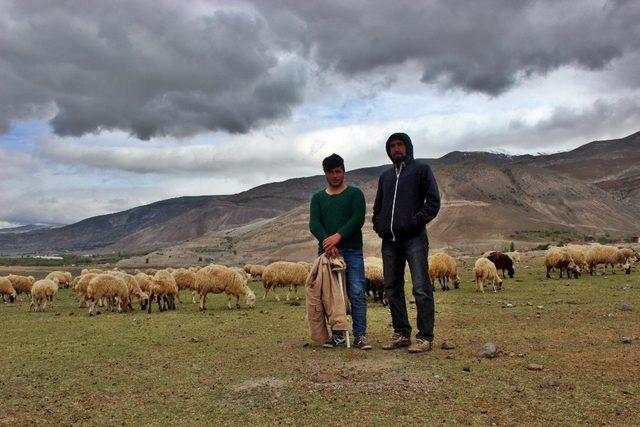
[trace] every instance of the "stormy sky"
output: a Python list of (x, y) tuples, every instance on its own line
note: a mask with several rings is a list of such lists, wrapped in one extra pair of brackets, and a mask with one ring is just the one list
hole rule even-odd
[(640, 1), (523, 0), (441, 1), (297, 1), (293, 0), (225, 1), (0, 1), (0, 194), (0, 227), (31, 223), (66, 223), (167, 198), (188, 195), (235, 193), (265, 182), (320, 173), (321, 158), (336, 151), (344, 157), (348, 169), (387, 163), (383, 145), (390, 132), (405, 131), (413, 138), (417, 157), (438, 157), (454, 150), (488, 150), (515, 153), (553, 152), (572, 148), (593, 140), (622, 137), (640, 130)]

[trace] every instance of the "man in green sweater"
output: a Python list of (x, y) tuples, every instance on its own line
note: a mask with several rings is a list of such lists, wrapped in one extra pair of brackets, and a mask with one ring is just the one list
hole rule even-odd
[[(364, 263), (362, 250), (363, 246), (361, 229), (364, 223), (366, 206), (364, 195), (359, 188), (347, 185), (344, 181), (345, 171), (343, 159), (338, 154), (333, 154), (323, 160), (323, 168), (328, 186), (312, 196), (310, 207), (310, 217), (309, 226), (312, 233), (319, 241), (319, 254), (325, 253), (330, 257), (342, 256), (346, 264), (346, 282), (347, 292), (351, 305), (354, 340), (354, 347), (365, 350), (373, 348), (366, 337), (366, 309)], [(334, 330), (332, 336), (323, 345), (330, 348), (346, 344), (345, 331), (338, 331)]]

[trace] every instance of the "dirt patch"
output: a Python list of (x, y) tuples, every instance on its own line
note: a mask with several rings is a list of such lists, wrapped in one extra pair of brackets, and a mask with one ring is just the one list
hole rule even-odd
[(252, 379), (244, 381), (241, 383), (232, 387), (233, 390), (237, 392), (244, 392), (253, 391), (257, 389), (268, 388), (274, 388), (279, 389), (285, 387), (287, 383), (285, 381), (271, 377), (264, 377), (262, 378)]

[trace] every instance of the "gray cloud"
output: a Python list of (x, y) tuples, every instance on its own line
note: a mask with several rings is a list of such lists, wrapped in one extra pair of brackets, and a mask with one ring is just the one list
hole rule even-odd
[(142, 140), (161, 135), (185, 136), (208, 130), (222, 130), (234, 133), (244, 133), (262, 124), (288, 116), (292, 107), (301, 102), (306, 77), (304, 65), (293, 56), (286, 56), (272, 46), (266, 23), (259, 17), (242, 11), (191, 11), (180, 2), (158, 1), (127, 2), (75, 1), (53, 3), (45, 1), (4, 1), (0, 21), (0, 94), (2, 98), (0, 131), (7, 131), (11, 121), (43, 113), (44, 107), (56, 106), (51, 124), (56, 134), (74, 136), (111, 129), (127, 130)]
[[(214, 130), (241, 134), (289, 116), (293, 108), (302, 102), (311, 70), (337, 72), (345, 79), (362, 76), (392, 82), (397, 68), (410, 63), (422, 69), (422, 82), (440, 87), (497, 96), (530, 76), (543, 75), (564, 66), (575, 66), (590, 70), (602, 70), (613, 64), (634, 68), (635, 61), (614, 61), (640, 52), (640, 3), (629, 1), (525, 1), (490, 0), (479, 2), (453, 1), (339, 1), (255, 0), (223, 6), (214, 2), (185, 3), (174, 1), (72, 1), (64, 2), (0, 0), (0, 99), (0, 132), (6, 132), (16, 120), (47, 116), (56, 134), (74, 136), (114, 129), (127, 131), (144, 140), (160, 135), (185, 136)], [(637, 85), (637, 69), (618, 71), (616, 75)]]
[(637, 2), (611, 1), (576, 2), (572, 1), (516, 1), (494, 0), (475, 2), (462, 1), (420, 2), (408, 0), (397, 2), (372, 1), (302, 2), (291, 0), (256, 1), (266, 19), (291, 39), (299, 40), (300, 51), (307, 53), (325, 67), (330, 67), (348, 76), (362, 73), (412, 61), (417, 62), (423, 68), (422, 82), (436, 84), (445, 89), (458, 88), (466, 91), (497, 95), (507, 90), (520, 80), (538, 74), (543, 75), (565, 65), (573, 65), (592, 70), (599, 70), (628, 51), (640, 49), (640, 6)]

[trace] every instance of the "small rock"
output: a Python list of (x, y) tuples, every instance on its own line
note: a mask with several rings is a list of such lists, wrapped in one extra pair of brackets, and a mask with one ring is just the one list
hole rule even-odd
[(619, 391), (623, 394), (628, 395), (632, 395), (634, 394), (630, 391), (626, 389), (622, 389)]
[(624, 336), (626, 337), (622, 337), (621, 342), (627, 344), (631, 344), (633, 340), (632, 337)]
[(555, 304), (563, 304), (563, 300), (557, 300), (556, 299)]
[(561, 384), (562, 383), (558, 380), (553, 380), (546, 383), (547, 388), (548, 387), (555, 388), (559, 388)]
[(510, 357), (514, 357), (517, 355), (513, 352), (509, 352), (508, 355)]
[(261, 312), (259, 313), (264, 314), (268, 314), (268, 310), (263, 309), (259, 311)]
[(455, 345), (451, 342), (446, 340), (442, 343), (441, 348), (445, 350), (450, 350), (455, 349)]
[(203, 341), (199, 338), (197, 337), (193, 337), (189, 340), (193, 343), (198, 343)]
[(289, 302), (289, 305), (292, 306), (299, 306), (301, 305), (299, 301), (294, 301), (296, 300)]
[(532, 306), (534, 305), (530, 302), (527, 302), (526, 305), (528, 306)]
[(517, 357), (521, 358), (525, 357), (525, 354), (523, 353), (519, 353), (518, 352)]
[(451, 354), (450, 354), (448, 355), (447, 355), (445, 359), (451, 360), (455, 360), (455, 356)]
[(471, 371), (470, 366), (466, 365), (462, 367), (462, 370), (466, 372), (470, 372)]
[(303, 346), (304, 348), (309, 347), (310, 344), (308, 343), (304, 343)]
[(524, 391), (524, 387), (520, 386), (517, 386), (515, 389), (516, 392), (521, 393)]
[(630, 304), (624, 303), (621, 308), (622, 311), (633, 311), (633, 309)]
[(490, 358), (495, 358), (497, 355), (497, 349), (496, 345), (492, 342), (488, 342), (483, 345), (481, 350), (478, 355), (481, 357)]
[(515, 306), (511, 303), (507, 303), (503, 304), (502, 308), (512, 308)]
[(527, 365), (527, 369), (530, 370), (536, 371), (540, 371), (544, 369), (543, 365), (532, 363), (531, 363)]
[(539, 305), (535, 307), (539, 310), (543, 309), (543, 306), (541, 305)]
[(286, 316), (283, 315), (278, 318), (281, 320), (287, 319), (286, 318)]
[(55, 313), (54, 316), (60, 316), (60, 313)]
[(539, 313), (537, 313), (536, 316), (536, 318), (541, 318), (541, 314)]
[(573, 300), (569, 300), (568, 302), (567, 300), (567, 304), (576, 305), (578, 304), (577, 301)]
[(70, 312), (69, 315), (69, 316), (73, 316), (75, 313), (74, 312)]

